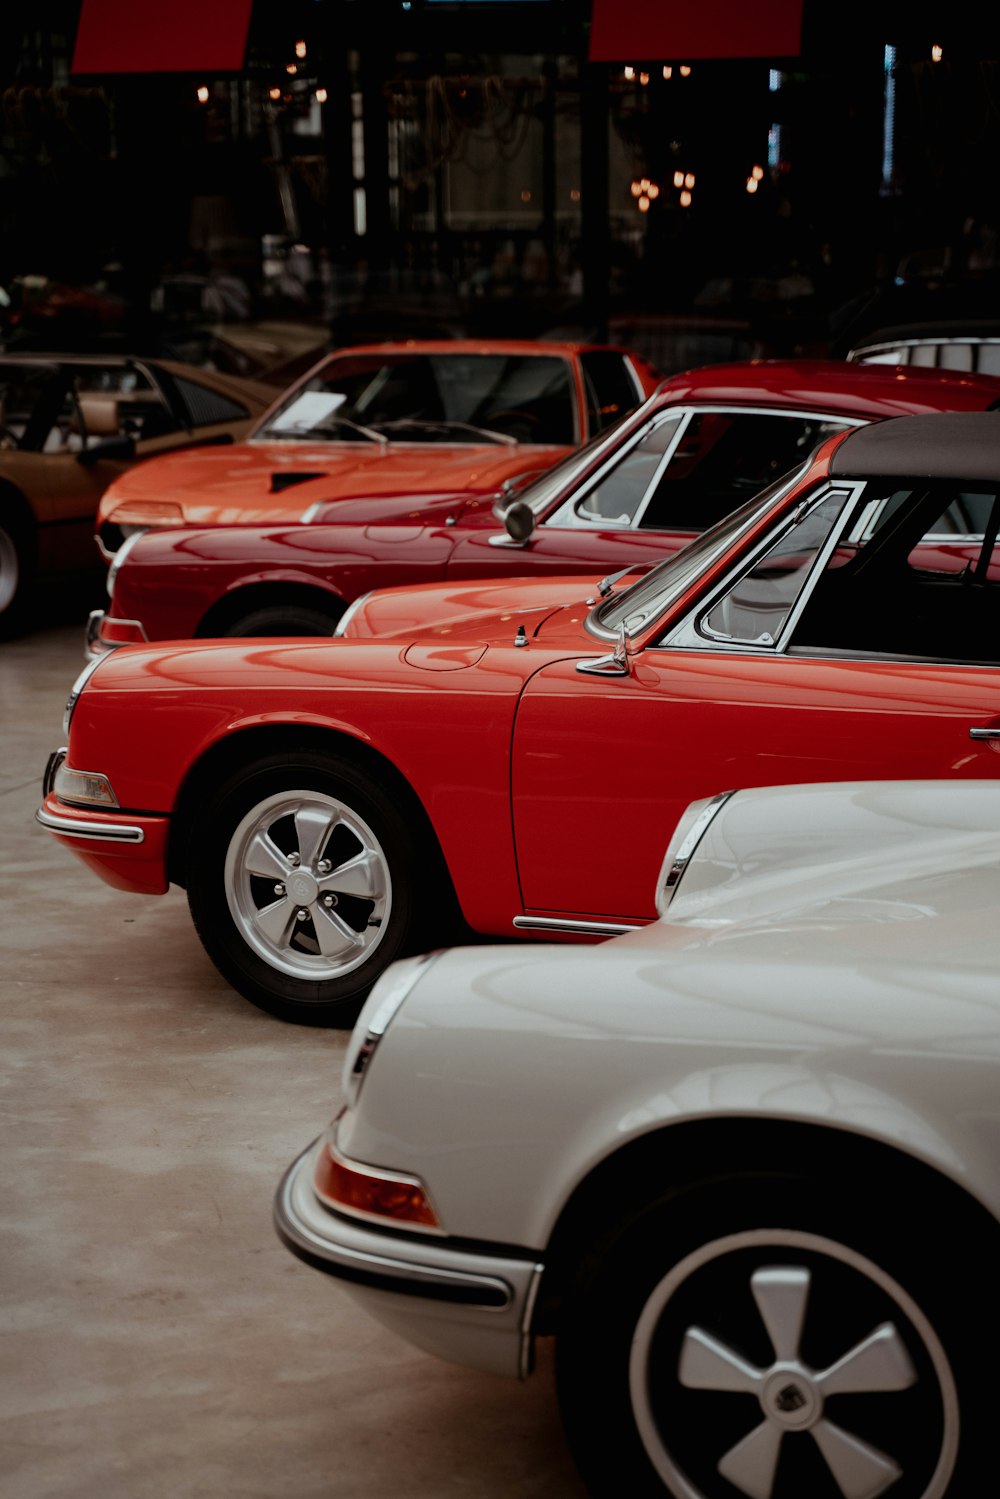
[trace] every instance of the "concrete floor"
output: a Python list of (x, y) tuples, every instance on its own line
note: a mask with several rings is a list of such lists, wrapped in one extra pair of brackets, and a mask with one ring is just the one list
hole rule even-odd
[(4, 1499), (440, 1499), (583, 1499), (564, 1446), (555, 1405), (550, 1348), (541, 1346), (538, 1372), (524, 1385), (450, 1366), (416, 1352), (368, 1318), (336, 1283), (294, 1260), (273, 1234), (270, 1205), (280, 1174), (337, 1108), (344, 1034), (287, 1026), (254, 1009), (227, 987), (201, 951), (181, 891), (152, 899), (114, 892), (92, 876), (33, 822), (46, 755), (61, 742), (61, 708), (81, 663), (82, 615), (64, 605), (65, 622), (0, 645), (0, 888), (4, 1146), (0, 1163), (0, 1298), (4, 1333), (0, 1363), (0, 1492)]

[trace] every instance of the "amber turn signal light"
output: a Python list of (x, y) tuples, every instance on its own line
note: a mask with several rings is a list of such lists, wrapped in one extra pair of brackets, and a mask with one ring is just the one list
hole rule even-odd
[(391, 1220), (400, 1224), (440, 1230), (441, 1226), (422, 1186), (417, 1179), (347, 1162), (326, 1142), (317, 1159), (313, 1183), (318, 1196), (332, 1208), (354, 1215)]

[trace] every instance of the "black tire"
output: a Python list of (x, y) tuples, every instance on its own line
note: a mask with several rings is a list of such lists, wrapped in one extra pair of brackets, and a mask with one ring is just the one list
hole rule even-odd
[(341, 612), (331, 613), (294, 603), (268, 605), (249, 612), (229, 625), (223, 633), (228, 637), (281, 636), (299, 636), (322, 637), (331, 635)]
[[(995, 1390), (982, 1314), (993, 1303), (987, 1274), (977, 1283), (963, 1243), (948, 1260), (927, 1251), (927, 1231), (935, 1210), (924, 1200), (912, 1223), (873, 1196), (859, 1215), (858, 1195), (815, 1189), (805, 1180), (762, 1176), (715, 1181), (646, 1208), (592, 1254), (567, 1299), (557, 1332), (556, 1372), (559, 1398), (570, 1447), (592, 1495), (618, 1499), (735, 1499), (751, 1493), (778, 1499), (836, 1499), (862, 1492), (900, 1499), (962, 1499), (982, 1492), (983, 1475), (994, 1467), (987, 1446)], [(885, 1324), (878, 1341), (879, 1377), (853, 1359), (846, 1374), (829, 1372)], [(844, 1431), (870, 1449), (860, 1459), (866, 1483), (841, 1484), (848, 1456)], [(769, 1334), (783, 1328), (784, 1347)]]
[(306, 749), (290, 754), (273, 754), (235, 772), (191, 819), (187, 854), (189, 907), (200, 939), (217, 968), (239, 993), (263, 1010), (288, 1022), (351, 1027), (372, 984), (394, 959), (414, 947), (417, 903), (414, 892), (427, 870), (412, 831), (383, 790), (349, 762)]
[(25, 626), (33, 593), (33, 585), (35, 574), (35, 546), (27, 524), (18, 517), (11, 518), (0, 516), (0, 638), (6, 638), (15, 634)]

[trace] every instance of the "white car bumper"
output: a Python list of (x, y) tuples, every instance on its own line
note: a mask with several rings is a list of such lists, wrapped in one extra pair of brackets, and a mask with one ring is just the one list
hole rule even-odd
[(286, 1247), (309, 1264), (344, 1281), (345, 1288), (378, 1320), (418, 1347), (450, 1361), (496, 1373), (525, 1378), (531, 1369), (530, 1321), (543, 1267), (538, 1257), (526, 1251), (522, 1256), (462, 1241), (462, 1248), (440, 1238), (426, 1238), (355, 1222), (324, 1207), (311, 1187), (317, 1141), (290, 1166), (279, 1187), (274, 1204), (275, 1226)]

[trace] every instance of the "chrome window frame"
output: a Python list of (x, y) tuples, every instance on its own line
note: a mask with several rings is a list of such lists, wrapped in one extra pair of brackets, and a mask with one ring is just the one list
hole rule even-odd
[[(680, 405), (660, 410), (610, 454), (576, 492), (563, 496), (550, 516), (546, 517), (540, 524), (566, 530), (607, 530), (623, 531), (635, 529), (635, 518), (646, 505), (666, 463), (670, 460), (686, 429), (694, 409)], [(648, 437), (668, 420), (675, 420), (679, 414), (681, 418), (672, 440), (664, 452), (638, 503), (637, 509), (629, 521), (624, 522), (606, 517), (589, 518), (579, 515), (578, 506), (594, 489)], [(564, 511), (569, 513), (559, 520)]]
[[(694, 606), (663, 640), (651, 643), (649, 650), (696, 650), (729, 654), (774, 656), (786, 654), (788, 642), (830, 557), (842, 538), (866, 486), (866, 481), (828, 481), (819, 490), (791, 512), (780, 527), (771, 530), (709, 594)], [(844, 495), (843, 506), (826, 539), (813, 560), (806, 577), (775, 639), (769, 644), (754, 641), (730, 639), (712, 634), (702, 622), (720, 600), (746, 576), (768, 552), (819, 506), (837, 494)]]
[[(943, 346), (964, 345), (975, 347), (1000, 344), (1000, 337), (969, 335), (935, 337), (931, 336), (894, 339), (871, 344), (860, 344), (849, 350), (845, 357), (850, 362), (867, 362), (868, 356), (898, 352), (924, 347), (932, 347), (939, 351)], [(940, 361), (936, 357), (934, 365), (925, 368), (941, 368)], [(911, 361), (907, 358), (898, 362), (909, 366)], [(977, 369), (970, 373), (979, 373)]]
[[(721, 402), (688, 405), (681, 402), (657, 412), (649, 422), (632, 434), (631, 439), (608, 457), (576, 494), (564, 496), (550, 517), (539, 523), (562, 529), (597, 529), (622, 531), (642, 529), (642, 521), (665, 469), (672, 460), (695, 414), (749, 415), (836, 424), (846, 431), (869, 425), (869, 419), (816, 410), (725, 403)], [(680, 413), (683, 418), (672, 441), (664, 452), (629, 522), (624, 522), (601, 518), (590, 519), (579, 515), (577, 506), (632, 449), (637, 446), (665, 420)], [(571, 518), (557, 519), (567, 509)], [(670, 535), (670, 527), (656, 529)], [(699, 531), (691, 530), (690, 535), (699, 535)]]
[[(750, 514), (740, 537), (729, 536), (703, 564), (703, 572), (716, 564), (725, 551), (732, 547), (770, 511), (776, 508), (798, 484), (805, 480), (812, 462), (811, 454), (800, 466), (785, 476), (779, 488), (775, 483), (759, 492), (761, 496), (768, 495)], [(596, 602), (585, 622), (587, 632), (603, 641), (618, 642), (622, 627), (621, 623), (611, 628), (600, 621), (599, 614), (617, 598), (611, 594)], [(643, 631), (655, 628), (655, 622), (679, 601), (676, 591), (664, 598), (652, 608), (639, 627)], [(687, 591), (697, 580), (691, 579), (683, 592)], [(634, 633), (626, 629), (626, 638), (634, 638)], [(745, 502), (748, 507), (755, 497)], [(697, 538), (707, 533), (696, 533)], [(669, 556), (662, 561), (674, 560)]]
[[(784, 408), (771, 408), (767, 406), (739, 406), (720, 403), (709, 405), (699, 405), (689, 408), (689, 420), (678, 433), (678, 442), (686, 431), (691, 417), (695, 414), (709, 414), (771, 416), (789, 419), (801, 419), (805, 421), (832, 422), (846, 430), (868, 425), (869, 421), (863, 418), (848, 417)], [(631, 523), (631, 529), (640, 529), (643, 515), (650, 504), (664, 465), (660, 465)], [(813, 443), (811, 451), (821, 442), (836, 434), (829, 434)], [(672, 459), (676, 443), (665, 459)], [(694, 530), (691, 535), (699, 535)]]

